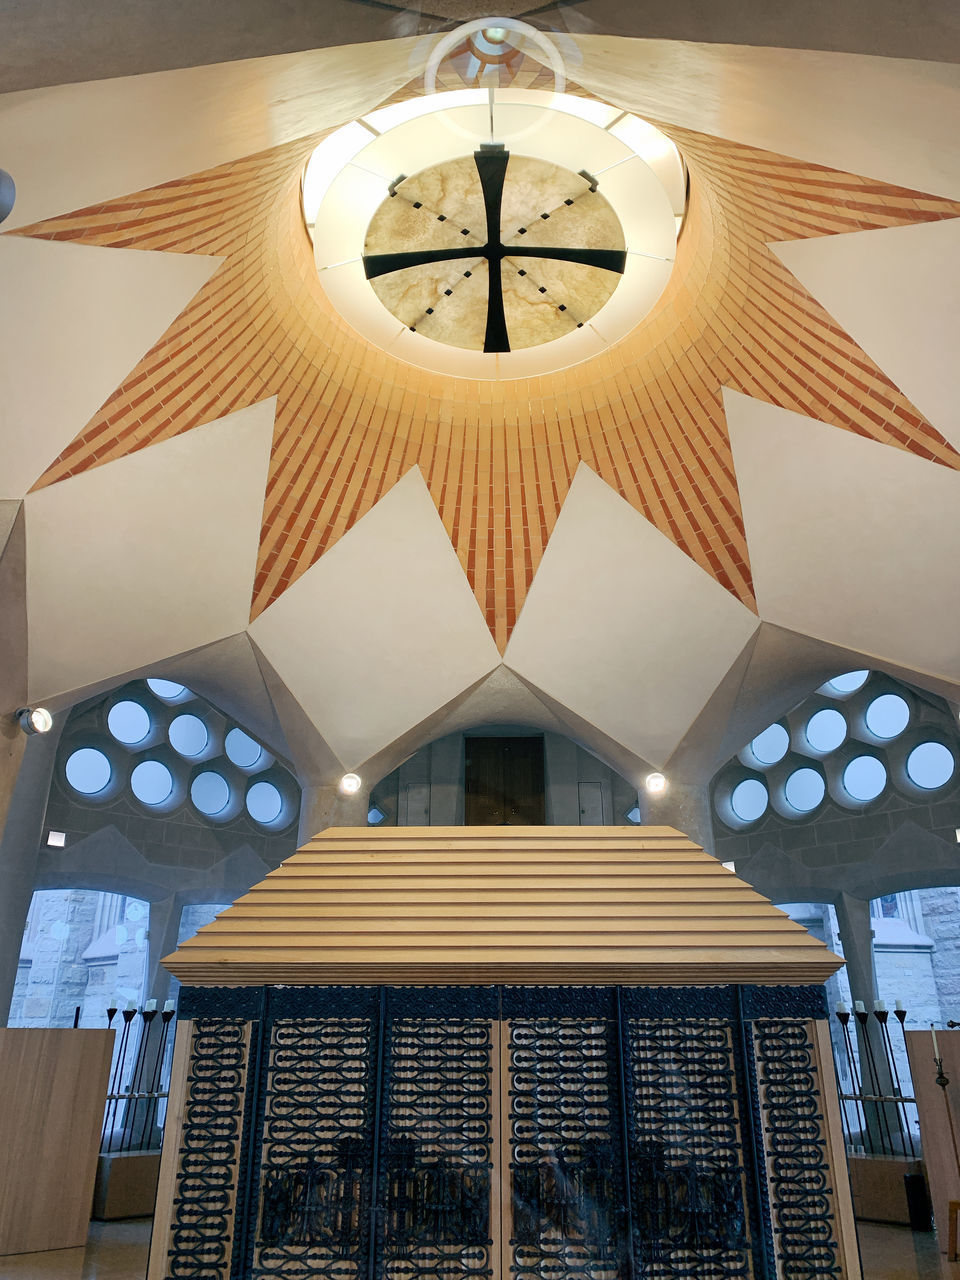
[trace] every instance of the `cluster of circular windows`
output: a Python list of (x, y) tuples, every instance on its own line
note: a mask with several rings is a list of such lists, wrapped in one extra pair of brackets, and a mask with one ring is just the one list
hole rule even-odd
[(179, 683), (153, 677), (106, 704), (105, 732), (81, 732), (84, 742), (69, 741), (63, 767), (66, 781), (73, 792), (92, 800), (112, 799), (128, 786), (135, 798), (149, 810), (168, 810), (188, 801), (199, 814), (216, 821), (230, 821), (245, 811), (259, 826), (278, 829), (293, 820), (299, 808), (299, 791), (291, 776), (262, 745)]
[(890, 687), (892, 682), (864, 669), (841, 674), (824, 684), (813, 698), (757, 735), (722, 774), (715, 790), (716, 810), (730, 826), (743, 827), (759, 820), (771, 806), (783, 817), (798, 818), (814, 813), (828, 793), (845, 808), (858, 809), (882, 797), (892, 780), (915, 799), (946, 786), (956, 772), (953, 725), (945, 713), (940, 720), (920, 717), (908, 690), (901, 693)]

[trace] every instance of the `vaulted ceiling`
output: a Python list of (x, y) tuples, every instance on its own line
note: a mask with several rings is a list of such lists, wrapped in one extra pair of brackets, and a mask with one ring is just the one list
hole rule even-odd
[(489, 384), (423, 372), (383, 353), (347, 326), (319, 285), (299, 208), (299, 174), (320, 137), (377, 104), (418, 93), (437, 22), (415, 13), (417, 35), (190, 67), (172, 36), (188, 18), (174, 8), (158, 59), (179, 69), (124, 75), (86, 53), (100, 78), (0, 95), (1, 164), (17, 181), (17, 201), (0, 237), (5, 302), (0, 317), (0, 592), (4, 593), (5, 704), (46, 698), (61, 706), (137, 671), (169, 671), (242, 708), (248, 723), (315, 778), (352, 766), (382, 773), (474, 706), (483, 718), (559, 724), (630, 776), (653, 764), (699, 781), (777, 713), (838, 668), (878, 665), (954, 698), (960, 685), (960, 418), (953, 356), (960, 309), (960, 165), (953, 139), (960, 110), (958, 66), (857, 52), (703, 43), (582, 32), (591, 4), (560, 9), (558, 42), (575, 88), (653, 120), (678, 144), (690, 171), (690, 205), (671, 282), (650, 318), (599, 356), (559, 373)]

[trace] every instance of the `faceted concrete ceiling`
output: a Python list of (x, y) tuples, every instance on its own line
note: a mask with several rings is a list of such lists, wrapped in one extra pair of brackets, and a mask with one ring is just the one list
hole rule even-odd
[[(949, 694), (960, 691), (955, 341), (960, 162), (953, 140), (960, 83), (955, 65), (853, 54), (630, 39), (599, 34), (557, 37), (573, 88), (650, 118), (679, 146), (690, 171), (690, 206), (668, 288), (646, 321), (595, 358), (548, 376), (487, 383), (417, 370), (370, 345), (341, 319), (319, 287), (297, 197), (302, 166), (321, 136), (381, 103), (419, 93), (432, 38), (403, 38), (0, 95), (0, 131), (19, 196), (0, 238), (5, 294), (0, 499), (25, 500), (25, 551), (0, 553), (5, 609), (28, 608), (30, 696), (62, 706), (133, 671), (214, 672), (216, 645), (245, 647), (235, 667), (257, 723), (267, 725), (305, 774), (359, 766), (435, 736), (501, 661), (523, 681), (502, 681), (497, 718), (536, 699), (586, 745), (638, 776), (651, 763), (702, 778), (790, 698), (861, 658)], [(529, 56), (511, 68), (516, 87), (550, 87), (544, 69)], [(466, 84), (463, 59), (443, 63), (440, 88)]]

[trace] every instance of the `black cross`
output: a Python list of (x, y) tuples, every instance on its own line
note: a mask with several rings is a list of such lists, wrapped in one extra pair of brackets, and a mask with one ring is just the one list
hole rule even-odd
[(500, 264), (505, 257), (538, 257), (579, 263), (623, 274), (626, 263), (626, 252), (617, 250), (505, 245), (500, 240), (502, 195), (509, 154), (501, 144), (483, 144), (474, 155), (484, 199), (486, 219), (486, 244), (477, 246), (368, 255), (362, 256), (366, 278), (371, 279), (409, 267), (448, 260), (481, 257), (487, 258), (489, 281), (486, 331), (483, 350), (488, 353), (508, 352), (510, 348), (505, 318)]

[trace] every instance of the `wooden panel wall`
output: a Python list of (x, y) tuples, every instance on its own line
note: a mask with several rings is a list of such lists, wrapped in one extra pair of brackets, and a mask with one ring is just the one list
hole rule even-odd
[(0, 1181), (0, 1255), (77, 1247), (87, 1240), (100, 1138), (115, 1031), (9, 1028), (0, 1031), (0, 1143), (5, 1175)]

